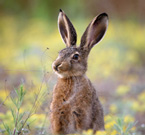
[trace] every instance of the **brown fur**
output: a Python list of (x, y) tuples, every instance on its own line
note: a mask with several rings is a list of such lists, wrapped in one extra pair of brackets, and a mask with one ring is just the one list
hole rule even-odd
[(57, 84), (54, 89), (53, 94), (53, 100), (51, 104), (51, 122), (54, 135), (55, 134), (63, 134), (74, 133), (77, 131), (79, 132), (83, 130), (92, 129), (95, 131), (104, 129), (103, 110), (101, 105), (96, 94), (96, 92), (92, 85), (88, 79), (87, 77), (82, 76), (80, 77), (74, 77), (67, 79), (59, 78)]
[(50, 114), (52, 130), (53, 134), (68, 134), (77, 132), (81, 132), (84, 130), (93, 129), (94, 133), (99, 130), (104, 130), (104, 121), (103, 110), (97, 95), (95, 89), (88, 78), (87, 78), (85, 74), (87, 70), (87, 62), (88, 56), (92, 47), (101, 40), (104, 35), (107, 28), (108, 20), (108, 16), (104, 13), (94, 18), (87, 28), (82, 37), (80, 46), (76, 48), (76, 41), (77, 37), (76, 32), (73, 26), (68, 18), (61, 9), (58, 18), (59, 29), (63, 40), (67, 47), (59, 52), (59, 56), (54, 62), (52, 67), (55, 72), (58, 76), (58, 80), (56, 85), (53, 90), (53, 99), (50, 107), (51, 111), (51, 116)]

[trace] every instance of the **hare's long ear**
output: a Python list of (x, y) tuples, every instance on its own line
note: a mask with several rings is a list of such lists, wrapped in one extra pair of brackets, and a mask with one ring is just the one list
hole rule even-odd
[(101, 15), (95, 17), (88, 26), (81, 39), (81, 42), (80, 47), (85, 49), (86, 50), (90, 51), (92, 47), (100, 41), (104, 35), (106, 31), (108, 24), (108, 15), (105, 13), (104, 13), (100, 14)]
[(59, 31), (63, 40), (67, 47), (74, 46), (76, 45), (77, 37), (76, 31), (75, 30), (72, 24), (69, 19), (64, 12), (63, 10), (62, 12), (61, 8), (59, 13), (58, 20), (58, 25)]

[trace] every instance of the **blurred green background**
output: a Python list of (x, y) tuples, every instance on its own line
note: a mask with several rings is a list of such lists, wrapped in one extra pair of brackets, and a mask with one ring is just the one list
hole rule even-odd
[[(90, 54), (87, 74), (92, 81), (97, 90), (104, 108), (106, 120), (106, 127), (107, 133), (111, 134), (116, 133), (112, 128), (114, 126), (109, 123), (107, 118), (110, 117), (114, 120), (118, 117), (126, 118), (129, 121), (139, 121), (131, 132), (135, 132), (139, 135), (145, 134), (145, 103), (144, 105), (145, 97), (145, 19), (144, 15), (145, 11), (145, 1), (141, 0), (115, 1), (117, 0), (90, 0), (92, 1), (84, 0), (28, 0), (0, 0), (0, 133), (4, 131), (3, 122), (8, 123), (12, 130), (14, 128), (13, 121), (10, 111), (12, 104), (10, 98), (13, 93), (14, 89), (23, 84), (26, 90), (26, 95), (22, 109), (22, 111), (29, 111), (34, 102), (35, 95), (39, 94), (39, 88), (42, 92), (42, 95), (38, 109), (35, 112), (35, 120), (30, 128), (29, 134), (38, 132), (42, 125), (49, 131), (49, 117), (45, 114), (49, 114), (49, 105), (51, 101), (52, 88), (56, 81), (56, 76), (52, 73), (51, 65), (57, 56), (59, 50), (63, 49), (65, 47), (59, 34), (57, 26), (57, 20), (59, 9), (63, 9), (72, 22), (78, 34), (78, 39), (77, 44), (79, 44), (81, 36), (92, 19), (100, 13), (105, 12), (109, 15), (109, 24), (108, 29), (104, 38), (98, 45), (93, 48)], [(43, 125), (46, 118), (47, 118), (46, 126)]]

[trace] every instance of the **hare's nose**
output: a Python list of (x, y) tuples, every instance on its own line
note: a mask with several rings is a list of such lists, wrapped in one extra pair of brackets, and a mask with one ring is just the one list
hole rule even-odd
[(54, 65), (54, 69), (57, 71), (58, 71), (58, 67), (62, 64), (60, 63), (56, 65)]

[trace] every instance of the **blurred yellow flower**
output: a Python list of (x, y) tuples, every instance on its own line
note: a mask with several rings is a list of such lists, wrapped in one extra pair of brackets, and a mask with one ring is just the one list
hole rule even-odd
[(118, 95), (122, 96), (123, 95), (124, 95), (129, 92), (130, 88), (129, 86), (125, 85), (120, 85), (117, 89), (117, 91), (116, 91)]
[(91, 129), (86, 130), (88, 131), (83, 131), (83, 135), (93, 135), (93, 130)]
[(10, 93), (5, 90), (0, 90), (0, 98), (2, 101), (6, 99), (9, 94)]
[(105, 129), (108, 130), (112, 128), (113, 128), (113, 127), (116, 122), (113, 120), (105, 124)]
[(140, 106), (139, 102), (137, 101), (133, 101), (132, 104), (132, 109), (135, 111), (139, 111), (141, 107)]
[(115, 104), (111, 104), (109, 108), (111, 113), (116, 113), (117, 111), (117, 106)]
[(35, 121), (34, 124), (34, 125), (38, 125), (36, 126), (41, 127), (43, 124), (46, 117), (46, 114), (33, 114), (28, 121), (31, 122), (31, 121)]
[(140, 102), (144, 102), (145, 100), (145, 91), (143, 92), (138, 95), (138, 99)]
[(131, 128), (131, 131), (135, 131), (136, 129), (135, 125), (134, 127)]
[(97, 131), (95, 135), (107, 135), (106, 131)]
[(117, 131), (115, 130), (113, 130), (110, 135), (117, 135)]
[(135, 118), (130, 115), (126, 115), (124, 118), (124, 122), (127, 123), (134, 122), (135, 119), (133, 119)]
[(105, 123), (111, 121), (113, 119), (110, 115), (106, 115), (104, 118)]

